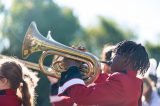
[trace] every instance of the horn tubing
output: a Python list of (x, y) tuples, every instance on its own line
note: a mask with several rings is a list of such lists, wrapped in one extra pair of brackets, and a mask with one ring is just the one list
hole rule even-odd
[[(45, 73), (54, 77), (60, 77), (60, 75), (57, 75), (54, 73), (47, 72), (43, 66), (43, 62), (45, 57), (49, 54), (57, 54), (63, 57), (65, 57), (80, 61), (88, 64), (89, 68), (89, 73), (87, 73), (90, 77), (87, 82), (86, 80), (85, 82), (90, 83), (96, 80), (100, 73), (100, 68), (99, 70), (100, 64), (100, 63), (99, 59), (95, 56), (88, 52), (85, 52), (78, 50), (72, 48), (62, 44), (54, 40), (55, 39), (51, 40), (47, 39), (42, 35), (40, 33), (38, 30), (35, 22), (32, 22), (29, 27), (27, 31), (23, 42), (22, 49), (22, 55), (24, 59), (33, 53), (40, 51), (47, 51), (43, 53), (39, 60), (39, 66), (41, 71)], [(88, 72), (87, 70), (86, 72)]]
[[(32, 69), (38, 71), (40, 71), (41, 73), (39, 66), (40, 65), (32, 62), (31, 62), (23, 60), (16, 58), (17, 59), (27, 67), (27, 68)], [(0, 54), (0, 59), (7, 58), (13, 58), (10, 56), (8, 56)], [(44, 66), (44, 68), (48, 69), (50, 67)]]

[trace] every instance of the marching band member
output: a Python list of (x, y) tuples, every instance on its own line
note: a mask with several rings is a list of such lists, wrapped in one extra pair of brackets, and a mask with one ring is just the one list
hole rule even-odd
[(3, 58), (5, 59), (0, 59), (0, 106), (34, 106), (35, 102), (34, 95), (34, 89), (36, 85), (37, 87), (38, 78), (36, 75), (38, 74), (33, 72), (32, 72), (29, 70), (23, 65), (15, 59), (9, 58)]
[(158, 89), (156, 85), (157, 85), (158, 79), (156, 72), (157, 74), (157, 62), (154, 58), (150, 58), (149, 60), (150, 62), (150, 66), (145, 74), (144, 78), (143, 79), (143, 87), (142, 102), (142, 106), (158, 106), (160, 103), (160, 96), (158, 94)]
[[(65, 96), (69, 98), (70, 98), (68, 103), (74, 102), (78, 105), (97, 106), (140, 106), (142, 105), (141, 101), (142, 91), (143, 84), (141, 79), (137, 77), (136, 77), (138, 72), (143, 75), (147, 70), (149, 66), (149, 60), (148, 55), (144, 47), (140, 44), (138, 44), (132, 41), (123, 41), (119, 43), (118, 43), (115, 48), (115, 54), (112, 60), (111, 69), (113, 73), (109, 75), (105, 82), (101, 83), (97, 83), (91, 86), (86, 86), (83, 80), (82, 81), (82, 76), (79, 70), (79, 64), (77, 61), (69, 59), (65, 61), (68, 66), (68, 67), (67, 71), (61, 74), (61, 78), (58, 82), (58, 95), (61, 96)], [(72, 104), (67, 104), (67, 98), (66, 101), (60, 101), (55, 103), (55, 106), (72, 106)]]
[(148, 77), (144, 78), (143, 79), (143, 87), (142, 102), (142, 106), (159, 106), (160, 102), (160, 98), (158, 94), (157, 89), (153, 84), (154, 83), (150, 83), (152, 82), (150, 78)]
[(101, 61), (102, 59), (101, 63), (101, 67), (102, 73), (101, 72), (98, 78), (94, 83), (100, 83), (105, 82), (105, 81), (108, 77), (109, 73), (111, 73), (111, 67), (110, 66), (112, 62), (111, 59), (112, 58), (114, 54), (113, 51), (115, 46), (113, 45), (104, 45), (103, 50), (102, 48)]
[(110, 61), (114, 54), (113, 53), (114, 47), (116, 46), (107, 44), (105, 45), (104, 46), (102, 50), (101, 57), (102, 63), (101, 67), (102, 65), (101, 70), (102, 68), (102, 73), (110, 73), (111, 71), (110, 67), (110, 63), (106, 63), (107, 61), (110, 62)]

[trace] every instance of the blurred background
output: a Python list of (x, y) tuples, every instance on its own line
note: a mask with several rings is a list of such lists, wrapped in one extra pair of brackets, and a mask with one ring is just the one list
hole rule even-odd
[[(155, 58), (159, 63), (160, 57), (160, 14), (159, 12), (160, 8), (159, 3), (160, 5), (160, 0), (119, 0), (121, 1), (113, 0), (50, 0), (0, 0), (0, 53), (6, 55), (11, 56), (15, 56), (22, 59), (21, 50), (24, 37), (28, 27), (32, 21), (36, 21), (38, 29), (42, 35), (46, 37), (49, 29), (53, 38), (57, 41), (68, 46), (74, 45), (78, 46), (80, 45), (84, 46), (93, 54), (99, 57), (104, 44), (115, 44), (123, 40), (132, 40), (143, 44), (146, 48), (149, 54), (150, 58)], [(36, 89), (36, 91), (38, 96), (37, 101), (37, 106), (50, 106), (49, 99), (49, 82), (47, 78), (43, 74), (39, 73), (40, 80)], [(39, 57), (42, 53), (35, 53), (28, 58), (28, 60), (34, 62), (38, 62)], [(46, 64), (50, 61), (49, 59), (46, 62)]]

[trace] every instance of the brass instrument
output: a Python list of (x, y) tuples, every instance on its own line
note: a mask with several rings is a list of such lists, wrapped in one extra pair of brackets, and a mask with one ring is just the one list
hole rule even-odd
[(27, 31), (23, 42), (22, 49), (22, 54), (23, 58), (27, 58), (30, 55), (35, 52), (42, 51), (43, 51), (41, 56), (39, 60), (39, 67), (42, 72), (47, 75), (50, 76), (54, 77), (59, 79), (61, 75), (62, 70), (56, 70), (52, 67), (50, 68), (53, 68), (54, 72), (51, 69), (50, 71), (46, 70), (44, 66), (43, 65), (44, 59), (45, 59), (47, 55), (56, 55), (75, 60), (86, 63), (88, 65), (88, 69), (84, 72), (85, 74), (88, 78), (85, 80), (83, 81), (87, 84), (89, 84), (96, 80), (100, 72), (100, 63), (97, 57), (88, 52), (84, 52), (79, 50), (74, 49), (71, 47), (69, 47), (58, 42), (54, 40), (50, 40), (41, 35), (36, 26), (36, 23), (34, 22), (32, 22), (29, 27)]
[[(27, 67), (30, 69), (33, 69), (39, 71), (40, 69), (38, 64), (32, 62), (24, 61), (26, 60), (17, 59)], [(0, 59), (7, 58), (11, 58), (11, 56), (8, 56), (0, 54)], [(47, 69), (49, 69), (49, 67), (45, 66), (43, 66)]]

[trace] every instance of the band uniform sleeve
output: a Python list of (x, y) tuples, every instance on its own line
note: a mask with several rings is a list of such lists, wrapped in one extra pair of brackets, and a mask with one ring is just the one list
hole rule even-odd
[(98, 78), (99, 79), (95, 79), (97, 80), (93, 83), (104, 83), (109, 76), (109, 75), (105, 73), (101, 73)]
[(72, 106), (74, 102), (73, 102), (71, 98), (66, 96), (59, 96), (58, 93), (58, 89), (59, 85), (57, 82), (56, 84), (52, 84), (51, 87), (50, 100), (51, 105), (54, 106)]
[(67, 71), (62, 73), (61, 76), (61, 78), (59, 82), (60, 83), (59, 86), (58, 91), (58, 95), (65, 94), (65, 91), (72, 86), (77, 85), (85, 85), (84, 81), (82, 80), (82, 76), (78, 67), (74, 66), (73, 66), (71, 67), (67, 70)]
[(124, 101), (123, 98), (124, 100), (123, 96), (124, 90), (120, 80), (119, 79), (116, 75), (112, 75), (114, 76), (109, 77), (106, 81), (105, 83), (98, 83), (92, 86), (86, 87), (86, 86), (81, 84), (72, 86), (67, 91), (68, 96), (72, 98), (74, 102), (80, 105), (103, 105), (104, 103), (108, 105), (115, 103), (114, 104), (114, 105), (119, 104), (120, 104), (120, 102)]
[(54, 102), (53, 101), (52, 106), (73, 106), (74, 102), (70, 97), (64, 96), (60, 96), (58, 97), (62, 99), (59, 101)]

